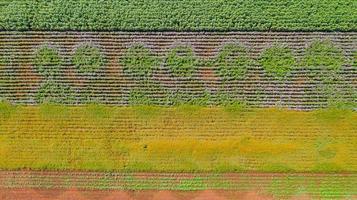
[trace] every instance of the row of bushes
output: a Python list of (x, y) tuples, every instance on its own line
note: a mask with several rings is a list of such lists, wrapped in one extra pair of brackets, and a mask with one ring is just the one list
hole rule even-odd
[(232, 31), (236, 30), (247, 31), (356, 31), (357, 5), (355, 0), (346, 0), (342, 1), (336, 0), (322, 1), (300, 0), (291, 1), (241, 0), (237, 1), (225, 0), (214, 1), (200, 0), (182, 0), (178, 1), (156, 0), (138, 0), (134, 1), (120, 0), (108, 0), (104, 1), (92, 0), (18, 0), (6, 2), (0, 6), (0, 30), (91, 30), (158, 31), (174, 30), (179, 31), (200, 31), (204, 30), (223, 31)]
[[(346, 64), (346, 60), (342, 50), (334, 46), (332, 42), (326, 40), (320, 41), (318, 40), (313, 42), (305, 50), (303, 58), (298, 62), (291, 49), (282, 45), (276, 44), (264, 50), (256, 61), (248, 55), (248, 49), (242, 46), (235, 44), (226, 44), (219, 52), (215, 59), (207, 60), (198, 59), (190, 46), (181, 45), (172, 48), (166, 56), (162, 59), (152, 53), (150, 49), (141, 44), (135, 44), (127, 49), (124, 53), (123, 57), (119, 58), (118, 62), (123, 68), (125, 74), (142, 79), (149, 79), (154, 71), (162, 66), (170, 70), (171, 74), (176, 77), (183, 77), (188, 78), (193, 77), (200, 66), (210, 66), (214, 68), (217, 76), (225, 81), (234, 80), (240, 80), (245, 78), (249, 68), (255, 65), (261, 65), (267, 74), (279, 80), (284, 80), (294, 68), (301, 68), (312, 69), (311, 72), (317, 72), (324, 76), (339, 71), (344, 64)], [(87, 75), (93, 75), (106, 64), (106, 59), (100, 49), (90, 44), (83, 44), (77, 48), (71, 59), (72, 65), (75, 66), (79, 73)], [(34, 65), (39, 73), (47, 77), (55, 77), (62, 71), (61, 67), (63, 64), (59, 54), (55, 49), (48, 46), (43, 46), (37, 50), (34, 61)], [(357, 58), (357, 52), (354, 57)]]

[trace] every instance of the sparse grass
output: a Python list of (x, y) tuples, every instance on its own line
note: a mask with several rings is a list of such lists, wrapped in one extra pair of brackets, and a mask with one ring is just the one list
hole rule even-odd
[(113, 190), (166, 190), (193, 191), (210, 189), (223, 190), (233, 190), (241, 192), (254, 191), (258, 191), (264, 195), (273, 195), (275, 199), (291, 199), (295, 196), (304, 195), (310, 196), (314, 199), (347, 199), (356, 193), (357, 177), (355, 174), (345, 174), (341, 175), (335, 174), (319, 174), (315, 175), (286, 173), (284, 174), (263, 174), (246, 173), (224, 174), (219, 173), (201, 174), (176, 174), (172, 173), (164, 174), (153, 174), (129, 173), (96, 173), (94, 179), (93, 174), (83, 173), (76, 173), (73, 177), (69, 171), (64, 174), (53, 172), (42, 173), (32, 172), (28, 174), (20, 172), (13, 177), (3, 176), (0, 185), (9, 188), (27, 187), (36, 188), (54, 188), (59, 185), (66, 188)]
[(229, 107), (208, 107), (192, 106), (164, 107), (139, 106), (135, 107), (114, 107), (99, 105), (93, 105), (72, 107), (48, 104), (39, 106), (12, 106), (8, 104), (0, 104), (0, 169), (19, 169), (23, 168), (65, 170), (65, 169), (132, 172), (229, 172), (252, 171), (279, 172), (356, 172), (357, 163), (353, 158), (356, 151), (356, 124), (357, 116), (355, 112), (343, 110), (323, 110), (307, 112), (278, 109), (257, 109), (247, 108), (241, 105)]
[(10, 103), (4, 101), (0, 101), (0, 119), (4, 119), (9, 118), (14, 111), (15, 111), (16, 107), (11, 105)]

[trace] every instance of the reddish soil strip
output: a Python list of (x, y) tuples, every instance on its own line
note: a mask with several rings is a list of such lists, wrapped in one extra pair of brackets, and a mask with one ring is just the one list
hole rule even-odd
[[(0, 200), (15, 199), (15, 200), (28, 199), (38, 199), (42, 200), (57, 199), (74, 199), (78, 200), (85, 199), (117, 199), (121, 200), (130, 199), (147, 199), (184, 200), (188, 199), (193, 200), (252, 199), (280, 199), (284, 197), (295, 200), (328, 198), (351, 199), (356, 199), (357, 190), (356, 183), (357, 174), (318, 174), (296, 173), (287, 174), (271, 173), (230, 173), (222, 174), (188, 173), (113, 173), (66, 171), (59, 172), (51, 171), (25, 171), (0, 171)], [(309, 189), (302, 192), (302, 188)]]
[[(47, 189), (0, 189), (0, 198), (3, 200), (95, 200), (99, 199), (108, 200), (234, 200), (238, 199), (247, 200), (270, 200), (274, 199), (272, 196), (262, 195), (255, 191), (244, 192), (224, 190), (187, 191), (170, 191), (164, 190), (154, 191), (150, 190), (140, 191), (131, 191), (85, 190), (67, 189), (69, 190)], [(301, 196), (301, 198), (298, 197), (294, 199), (311, 199), (306, 196)]]

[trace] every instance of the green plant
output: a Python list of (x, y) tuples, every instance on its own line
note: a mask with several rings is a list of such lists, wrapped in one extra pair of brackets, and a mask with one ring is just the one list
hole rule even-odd
[(137, 77), (146, 79), (150, 77), (151, 77), (153, 70), (157, 68), (158, 64), (158, 60), (157, 59), (151, 52), (148, 48), (141, 44), (135, 44), (127, 49), (120, 61), (120, 62), (123, 66), (123, 69), (126, 74), (128, 74), (133, 77)]
[(251, 59), (248, 57), (247, 50), (243, 47), (233, 44), (226, 44), (220, 51), (215, 61), (214, 65), (217, 67), (216, 72), (224, 81), (229, 80), (239, 80), (245, 78), (245, 77), (247, 70), (252, 63)]
[(46, 103), (65, 104), (73, 104), (75, 101), (74, 95), (74, 91), (68, 86), (54, 81), (47, 81), (43, 83), (42, 83), (39, 89), (36, 94), (35, 98), (37, 103)]
[(72, 62), (80, 73), (90, 74), (94, 73), (104, 66), (105, 62), (105, 60), (102, 54), (99, 49), (89, 44), (83, 44), (77, 48), (72, 58)]
[(282, 79), (288, 75), (288, 74), (292, 69), (295, 65), (295, 59), (293, 55), (291, 50), (289, 48), (282, 46), (276, 45), (269, 48), (265, 49), (260, 57), (259, 61), (262, 67), (263, 67), (267, 74), (274, 76), (275, 78)]
[(130, 91), (128, 101), (130, 105), (152, 105), (154, 104), (154, 100), (150, 97), (148, 92), (144, 90), (140, 89), (134, 89)]
[(38, 72), (42, 75), (48, 77), (54, 77), (58, 75), (61, 71), (61, 67), (62, 61), (58, 53), (54, 48), (48, 46), (44, 46), (42, 47), (41, 47), (35, 52), (34, 65)]
[(193, 73), (196, 71), (197, 65), (197, 60), (194, 55), (192, 48), (185, 46), (178, 46), (174, 48), (173, 48), (167, 56), (165, 62), (166, 66), (170, 69), (171, 73), (175, 76), (182, 77), (192, 77)]
[(353, 66), (356, 67), (357, 67), (357, 50), (354, 54), (353, 59)]
[(331, 41), (327, 40), (322, 40), (324, 41), (316, 41), (312, 42), (310, 46), (305, 49), (305, 51), (302, 63), (303, 67), (305, 67), (309, 69), (317, 69), (331, 71), (337, 71), (341, 68), (345, 61), (342, 51), (342, 50), (334, 46), (334, 45)]

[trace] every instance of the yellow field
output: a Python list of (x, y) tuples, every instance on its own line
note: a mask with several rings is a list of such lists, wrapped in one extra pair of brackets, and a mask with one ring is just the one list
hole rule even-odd
[(49, 105), (33, 106), (12, 106), (0, 104), (0, 169), (30, 168), (35, 169), (72, 169), (114, 171), (207, 172), (260, 171), (274, 172), (278, 171), (331, 172), (357, 172), (357, 112), (342, 110), (323, 110), (310, 112), (294, 111), (282, 109), (247, 109), (236, 107), (199, 107), (185, 106), (169, 108), (161, 107), (113, 107), (93, 105), (82, 107), (70, 107)]

